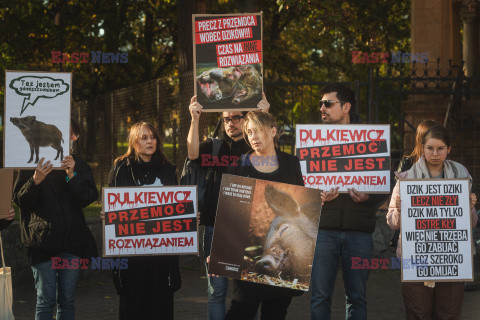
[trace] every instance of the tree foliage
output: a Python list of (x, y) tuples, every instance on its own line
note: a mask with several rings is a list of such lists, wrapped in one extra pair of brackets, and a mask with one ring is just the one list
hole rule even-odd
[[(68, 71), (74, 74), (74, 99), (84, 99), (117, 89), (160, 77), (176, 79), (178, 72), (178, 15), (177, 7), (179, 0), (98, 0), (84, 1), (62, 0), (3, 0), (0, 5), (0, 65), (2, 69), (19, 70)], [(347, 1), (325, 0), (320, 1), (306, 0), (208, 0), (207, 13), (227, 13), (251, 10), (263, 12), (264, 56), (264, 77), (270, 81), (349, 81), (357, 79), (365, 79), (369, 65), (352, 63), (351, 51), (380, 52), (396, 50), (408, 52), (410, 40), (409, 16), (410, 2), (401, 0), (365, 0)], [(123, 64), (81, 63), (52, 64), (52, 51), (61, 51), (66, 53), (99, 51), (106, 52), (128, 52), (128, 63)], [(4, 73), (0, 74), (0, 101), (3, 106)]]

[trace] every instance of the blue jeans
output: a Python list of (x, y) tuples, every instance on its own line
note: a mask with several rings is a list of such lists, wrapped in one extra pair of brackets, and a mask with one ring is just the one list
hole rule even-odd
[(311, 320), (331, 320), (331, 315), (332, 295), (333, 295), (339, 260), (341, 261), (344, 284), (346, 295), (346, 319), (353, 320), (367, 319), (366, 285), (369, 273), (369, 269), (352, 269), (352, 257), (360, 257), (363, 259), (370, 259), (373, 242), (372, 234), (368, 233), (352, 231), (320, 230), (319, 229), (312, 271), (311, 285), (312, 289), (311, 308)]
[[(226, 314), (226, 297), (228, 290), (228, 278), (224, 277), (209, 277), (207, 274), (208, 288), (208, 297), (207, 312), (208, 320), (223, 320)], [(214, 228), (211, 226), (205, 226), (204, 241), (204, 256), (206, 257), (210, 255), (211, 248), (213, 236), (213, 232)], [(207, 271), (208, 275), (208, 265), (206, 265)]]
[[(32, 266), (34, 280), (37, 293), (35, 320), (53, 320), (53, 309), (58, 303), (56, 318), (58, 320), (67, 320), (74, 319), (74, 295), (80, 271), (80, 268), (72, 269), (52, 269), (52, 261), (39, 263)], [(68, 259), (69, 263), (74, 258), (80, 259), (76, 256), (68, 253), (63, 253), (56, 255), (64, 259)]]

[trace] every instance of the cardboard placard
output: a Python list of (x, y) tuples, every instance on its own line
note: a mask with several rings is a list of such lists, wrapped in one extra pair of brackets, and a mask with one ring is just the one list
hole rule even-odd
[(421, 180), (400, 180), (401, 213), (402, 255), (402, 281), (406, 282), (443, 281), (473, 281), (472, 232), (469, 194), (470, 190), (469, 179), (425, 179)]
[(308, 291), (317, 235), (321, 212), (321, 191), (300, 186), (231, 175), (223, 173), (217, 212), (209, 268), (209, 273), (257, 283)]
[(196, 186), (183, 186), (179, 187), (168, 186), (164, 187), (115, 187), (103, 188), (103, 209), (105, 216), (103, 223), (103, 232), (104, 246), (103, 257), (130, 256), (163, 255), (198, 254), (197, 201)]
[(71, 73), (61, 72), (60, 73), (27, 71), (6, 71), (5, 96), (4, 157), (4, 167), (22, 169), (35, 168), (39, 159), (45, 157), (45, 162), (50, 161), (56, 169), (61, 168), (61, 160), (70, 153), (69, 146), (70, 136)]
[(321, 124), (317, 125), (298, 125), (296, 127), (296, 154), (299, 158), (306, 187), (317, 188), (325, 190), (338, 187), (340, 193), (347, 193), (349, 188), (354, 188), (359, 191), (370, 193), (390, 193), (391, 164), (390, 155), (390, 125), (362, 125), (358, 124), (344, 125)]
[(239, 14), (230, 14), (214, 15), (196, 14), (192, 15), (194, 64), (194, 91), (198, 101), (203, 107), (203, 111), (243, 111), (255, 109), (262, 98), (263, 84), (262, 29), (262, 13), (241, 13)]
[(8, 210), (12, 207), (12, 200), (13, 178), (13, 170), (7, 169), (0, 169), (0, 182), (1, 180), (0, 187), (0, 219), (4, 219)]

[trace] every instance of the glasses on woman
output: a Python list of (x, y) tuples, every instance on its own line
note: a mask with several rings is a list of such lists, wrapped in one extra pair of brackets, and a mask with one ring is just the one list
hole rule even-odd
[(227, 123), (231, 122), (234, 124), (238, 124), (241, 119), (245, 118), (245, 116), (239, 116), (237, 115), (230, 118), (228, 117), (223, 117), (222, 119), (225, 124), (229, 124)]
[(345, 102), (341, 101), (325, 100), (320, 100), (319, 103), (319, 108), (321, 108), (323, 104), (327, 109), (328, 109), (332, 107), (335, 103), (339, 103), (343, 104)]

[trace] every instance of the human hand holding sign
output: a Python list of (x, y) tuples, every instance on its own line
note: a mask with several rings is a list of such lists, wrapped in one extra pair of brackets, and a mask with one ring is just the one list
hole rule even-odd
[(270, 105), (266, 98), (265, 93), (262, 92), (262, 100), (258, 103), (257, 107), (260, 111), (268, 113)]
[(337, 188), (333, 188), (328, 191), (325, 192), (325, 198), (322, 197), (322, 200), (325, 202), (331, 201), (338, 197), (339, 193), (338, 192), (339, 187), (335, 187)]
[(199, 103), (197, 101), (197, 97), (196, 95), (192, 97), (190, 103), (189, 108), (192, 119), (192, 121), (199, 121), (200, 117), (201, 114), (203, 110), (203, 106)]
[(350, 197), (351, 197), (354, 202), (364, 202), (368, 200), (369, 196), (369, 194), (362, 192), (358, 191), (354, 188), (350, 188), (352, 189), (347, 189), (349, 192)]
[(74, 177), (74, 173), (75, 161), (71, 155), (69, 155), (65, 157), (63, 161), (61, 161), (61, 166), (65, 171), (70, 179), (72, 179)]
[(12, 208), (10, 208), (7, 212), (5, 218), (5, 220), (10, 221), (11, 219), (12, 221), (15, 216), (15, 210)]
[(476, 194), (472, 193), (470, 195), (470, 206), (471, 208), (475, 207), (477, 200)]
[[(215, 274), (208, 274), (208, 276), (212, 277), (216, 277), (218, 278), (219, 276)], [(210, 256), (207, 256), (206, 259), (207, 264), (211, 263), (210, 262)]]
[(39, 185), (52, 170), (53, 168), (53, 164), (51, 164), (49, 160), (44, 164), (43, 165), (44, 157), (42, 157), (39, 162), (35, 170), (35, 172), (33, 176), (33, 180), (35, 185)]

